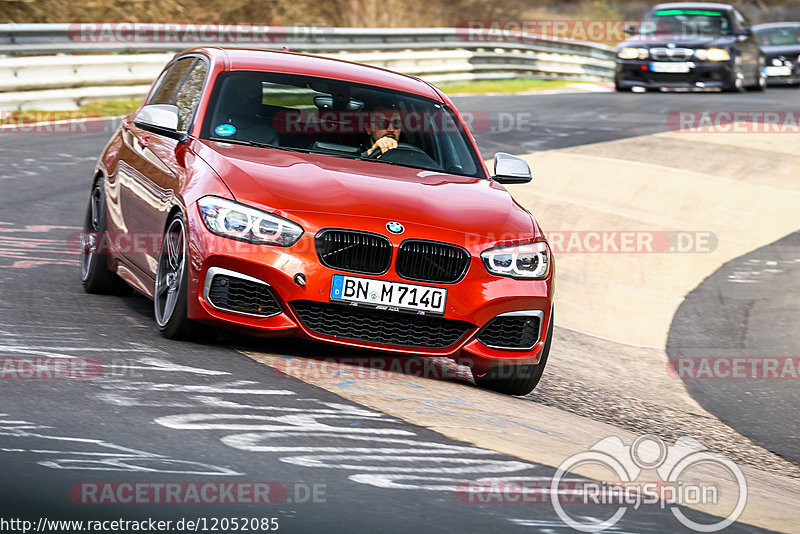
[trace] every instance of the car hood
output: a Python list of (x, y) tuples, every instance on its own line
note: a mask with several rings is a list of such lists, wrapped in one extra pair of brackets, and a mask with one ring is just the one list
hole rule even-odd
[[(762, 46), (761, 48), (767, 57), (787, 56), (788, 59), (795, 59), (798, 54), (800, 54), (800, 44), (793, 44), (795, 45), (773, 46)], [(795, 58), (788, 57), (790, 56), (795, 56)]]
[(665, 47), (670, 44), (683, 48), (705, 48), (718, 47), (723, 48), (730, 45), (736, 38), (733, 36), (707, 36), (701, 35), (677, 38), (673, 33), (667, 32), (662, 33), (654, 33), (627, 39), (618, 45), (618, 49), (626, 47), (651, 48), (656, 47)]
[(375, 224), (359, 225), (356, 219), (376, 219), (381, 229), (389, 221), (398, 221), (409, 227), (425, 226), (450, 232), (482, 237), (482, 241), (528, 239), (537, 237), (531, 215), (513, 200), (505, 188), (493, 181), (380, 163), (321, 155), (203, 141), (198, 152), (216, 171), (239, 202), (259, 205), (282, 216), (302, 220), (308, 230), (350, 224), (362, 229), (377, 228)]

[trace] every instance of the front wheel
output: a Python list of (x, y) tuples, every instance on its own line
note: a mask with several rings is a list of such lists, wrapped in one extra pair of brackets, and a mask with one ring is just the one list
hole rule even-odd
[(474, 374), (476, 384), (482, 388), (510, 395), (525, 395), (534, 390), (541, 378), (548, 359), (552, 338), (554, 321), (552, 312), (545, 342), (539, 363), (535, 365), (519, 365), (497, 366), (487, 369), (482, 377), (480, 372)]
[(187, 238), (188, 234), (182, 213), (176, 213), (169, 221), (162, 243), (158, 261), (154, 295), (154, 309), (156, 322), (163, 336), (170, 339), (189, 339), (195, 336), (195, 323), (187, 318), (187, 303), (188, 285)]
[(733, 63), (730, 76), (728, 80), (723, 87), (723, 91), (728, 92), (744, 92), (744, 75), (742, 71), (740, 56), (736, 56)]
[(756, 70), (754, 80), (754, 84), (747, 87), (748, 90), (753, 91), (764, 91), (767, 86), (767, 79), (765, 71), (766, 59), (761, 55), (756, 63)]

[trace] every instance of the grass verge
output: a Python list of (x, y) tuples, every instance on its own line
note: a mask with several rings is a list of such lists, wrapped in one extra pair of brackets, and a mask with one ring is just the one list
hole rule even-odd
[(463, 83), (443, 84), (438, 86), (445, 94), (458, 94), (505, 93), (510, 93), (554, 89), (561, 88), (577, 82), (565, 80), (551, 80), (524, 78), (512, 78), (501, 80), (483, 80)]
[(93, 117), (120, 116), (129, 114), (139, 106), (141, 100), (123, 100), (119, 101), (98, 101), (85, 104), (76, 110), (53, 111), (45, 110), (32, 110), (0, 112), (0, 125), (7, 124), (27, 124), (31, 123), (83, 119)]

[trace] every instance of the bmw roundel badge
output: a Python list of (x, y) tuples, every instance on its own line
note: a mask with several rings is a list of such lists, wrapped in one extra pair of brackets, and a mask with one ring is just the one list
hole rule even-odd
[(392, 221), (386, 224), (386, 227), (389, 232), (393, 234), (401, 234), (405, 231), (403, 225), (397, 222)]

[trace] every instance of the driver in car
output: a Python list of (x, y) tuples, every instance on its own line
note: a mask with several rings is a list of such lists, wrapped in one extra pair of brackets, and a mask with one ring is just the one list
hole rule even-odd
[(379, 108), (369, 113), (369, 122), (365, 121), (363, 126), (368, 138), (365, 142), (365, 147), (368, 147), (363, 154), (365, 156), (376, 155), (377, 150), (381, 151), (381, 155), (385, 153), (389, 150), (397, 148), (402, 128), (402, 119), (398, 110), (389, 108)]

